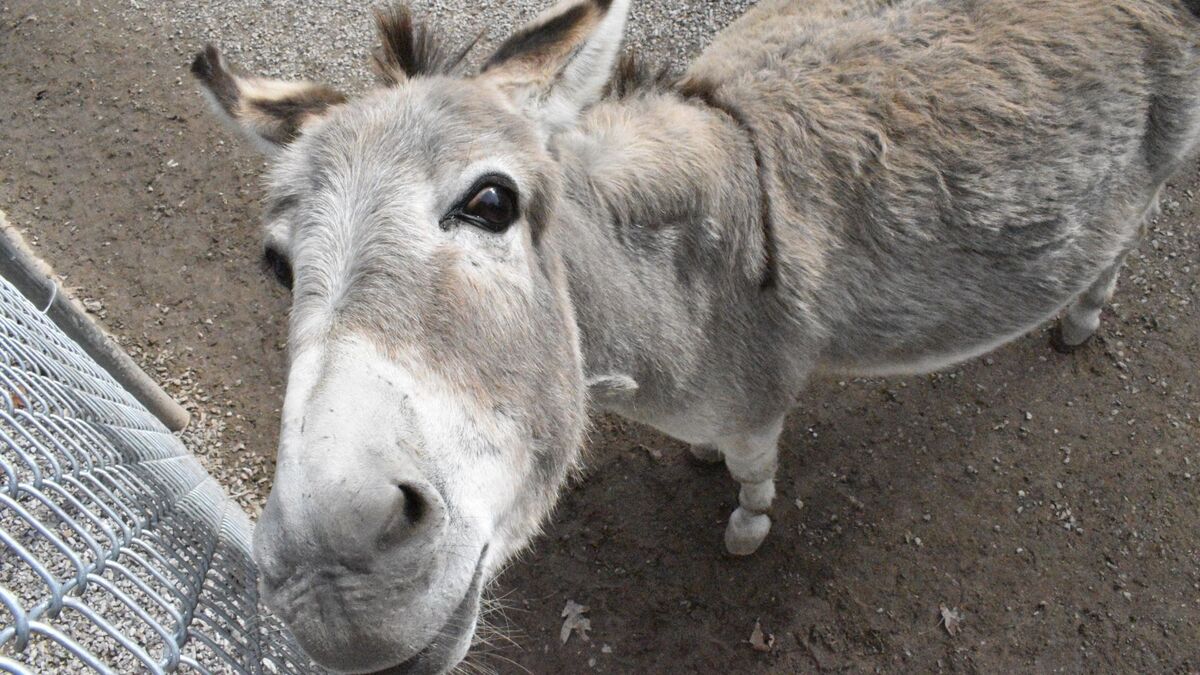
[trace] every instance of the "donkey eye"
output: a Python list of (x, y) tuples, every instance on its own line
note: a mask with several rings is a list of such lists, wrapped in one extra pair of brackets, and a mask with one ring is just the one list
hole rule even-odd
[(494, 232), (500, 232), (508, 228), (517, 218), (518, 214), (516, 197), (512, 190), (499, 184), (484, 184), (466, 203), (461, 210), (461, 215), (473, 223)]
[(274, 248), (268, 248), (264, 251), (263, 260), (263, 265), (276, 279), (281, 285), (290, 290), (293, 288), (293, 274), (291, 266), (288, 260), (284, 255)]

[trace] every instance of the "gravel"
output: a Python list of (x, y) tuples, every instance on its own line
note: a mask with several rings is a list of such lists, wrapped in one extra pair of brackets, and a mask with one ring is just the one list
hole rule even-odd
[[(185, 66), (187, 57), (206, 41), (219, 45), (231, 60), (248, 72), (274, 77), (303, 78), (323, 81), (350, 91), (359, 91), (373, 80), (368, 64), (375, 37), (370, 10), (381, 3), (317, 0), (298, 4), (289, 0), (229, 0), (201, 3), (178, 0), (128, 3), (129, 21), (153, 26), (157, 32), (169, 35)], [(627, 44), (641, 55), (668, 62), (679, 70), (722, 27), (741, 14), (752, 3), (747, 0), (678, 3), (668, 0), (635, 3), (627, 26)], [(485, 36), (470, 58), (476, 65), (489, 50), (551, 3), (522, 0), (498, 3), (424, 0), (408, 3), (446, 39), (455, 44), (465, 44), (482, 31)]]

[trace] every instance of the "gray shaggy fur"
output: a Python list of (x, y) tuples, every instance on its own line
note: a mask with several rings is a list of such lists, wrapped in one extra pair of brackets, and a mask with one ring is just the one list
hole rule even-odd
[[(573, 289), (590, 371), (623, 371), (640, 384), (637, 395), (613, 407), (651, 423), (661, 416), (687, 418), (679, 426), (695, 428), (699, 409), (712, 411), (702, 426), (732, 432), (785, 410), (813, 370), (860, 374), (919, 371), (958, 360), (1036, 327), (1081, 293), (1135, 243), (1147, 206), (1194, 146), (1198, 128), (1197, 22), (1172, 2), (995, 2), (844, 3), (763, 2), (723, 33), (687, 74), (737, 118), (667, 94), (600, 105), (560, 142), (568, 169), (567, 190), (591, 222), (602, 211), (611, 226), (558, 227), (555, 239), (574, 242), (563, 251), (575, 270)], [(778, 287), (762, 293), (752, 284), (765, 260), (756, 194), (766, 188), (778, 251)], [(749, 146), (756, 146), (765, 164), (761, 186)]]
[[(420, 402), (428, 389), (395, 383), (425, 378), (462, 400), (460, 448), (439, 437), (414, 438), (416, 403), (377, 419), (406, 444), (433, 450), (404, 456), (414, 485), (434, 484), (447, 500), (446, 537), (393, 542), (392, 563), (367, 572), (340, 570), (329, 583), (403, 589), (338, 604), (344, 616), (334, 624), (279, 591), (344, 555), (345, 509), (356, 497), (333, 489), (293, 527), (324, 521), (332, 542), (323, 552), (288, 543), (286, 500), (273, 494), (257, 536), (255, 557), (278, 571), (273, 598), (335, 666), (384, 667), (424, 644), (431, 628), (410, 618), (463, 595), (469, 567), (455, 584), (411, 581), (417, 568), (396, 562), (467, 550), (486, 580), (536, 532), (580, 453), (584, 399), (691, 443), (702, 458), (722, 458), (742, 487), (725, 535), (730, 552), (750, 554), (768, 533), (778, 437), (784, 417), (812, 373), (867, 375), (926, 372), (986, 352), (1067, 309), (1057, 339), (1064, 350), (1087, 341), (1165, 181), (1191, 156), (1200, 137), (1200, 26), (1195, 3), (1178, 0), (763, 0), (720, 36), (677, 83), (627, 61), (603, 98), (628, 4), (620, 0), (565, 0), (520, 32), (474, 78), (428, 77), (458, 60), (413, 30), (406, 11), (382, 16), (390, 53), (381, 62), (393, 88), (320, 110), (290, 104), (310, 98), (308, 88), (229, 76), (214, 51), (199, 70), (223, 112), (280, 157), (272, 174), (267, 245), (293, 259), (297, 273), (290, 348), (311, 363), (352, 336), (365, 336), (396, 368), (395, 381), (373, 381), (351, 357), (319, 363), (345, 381), (357, 377), (398, 400)], [(467, 187), (481, 164), (520, 183), (523, 218), (502, 236), (438, 219), (448, 201)], [(325, 460), (304, 440), (339, 422), (334, 411), (306, 413), (290, 380), (276, 490), (297, 491), (306, 457), (318, 475)], [(496, 460), (503, 468), (472, 478), (492, 482), (456, 504), (453, 491), (478, 463)], [(457, 511), (510, 491), (512, 502), (467, 519)], [(459, 641), (411, 658), (452, 660)], [(479, 541), (477, 523), (495, 520), (489, 541)], [(324, 386), (312, 366), (299, 380)], [(300, 130), (298, 141), (273, 130)]]

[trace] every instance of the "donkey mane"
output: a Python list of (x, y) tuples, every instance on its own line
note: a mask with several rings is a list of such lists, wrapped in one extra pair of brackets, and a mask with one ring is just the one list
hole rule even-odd
[[(397, 2), (385, 7), (376, 8), (374, 14), (381, 44), (371, 54), (377, 70), (387, 86), (395, 86), (412, 77), (452, 74), (460, 68), (468, 55), (486, 33), (485, 28), (463, 47), (453, 51), (428, 24), (416, 19), (407, 3)], [(694, 98), (696, 93), (689, 91), (689, 81), (667, 64), (653, 63), (627, 50), (618, 60), (604, 94), (605, 99), (619, 100), (649, 93), (677, 93), (686, 98)], [(532, 48), (518, 39), (510, 38), (500, 49), (513, 52)], [(578, 18), (569, 12), (559, 22), (568, 24)], [(503, 58), (493, 57), (484, 66), (484, 70)]]
[(627, 51), (620, 56), (604, 94), (605, 98), (615, 100), (630, 98), (643, 93), (680, 92), (681, 75), (666, 64), (653, 64), (631, 52)]
[(469, 53), (485, 34), (481, 30), (475, 38), (459, 49), (452, 51), (427, 24), (416, 20), (407, 4), (397, 2), (388, 7), (375, 9), (375, 17), (381, 43), (373, 53), (373, 59), (380, 76), (388, 86), (394, 86), (412, 77), (451, 74), (459, 68)]

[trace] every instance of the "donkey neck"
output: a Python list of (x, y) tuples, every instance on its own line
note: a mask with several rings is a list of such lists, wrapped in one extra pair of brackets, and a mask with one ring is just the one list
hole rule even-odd
[[(575, 308), (588, 377), (622, 376), (637, 381), (637, 409), (676, 405), (703, 386), (713, 359), (728, 358), (722, 351), (751, 338), (741, 334), (754, 330), (765, 265), (765, 238), (760, 218), (761, 196), (752, 142), (737, 122), (717, 109), (667, 91), (602, 102), (590, 111), (577, 130), (558, 136), (553, 144), (563, 170), (564, 187), (559, 220), (547, 241), (565, 260), (570, 292)], [(599, 404), (629, 414), (626, 406)]]

